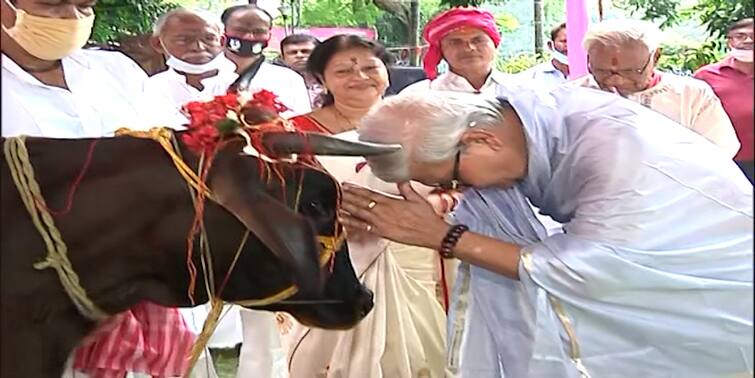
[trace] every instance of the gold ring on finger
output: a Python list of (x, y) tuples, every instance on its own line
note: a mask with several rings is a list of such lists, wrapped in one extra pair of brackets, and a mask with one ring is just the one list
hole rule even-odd
[(367, 208), (371, 210), (377, 205), (377, 202), (373, 200), (368, 203)]

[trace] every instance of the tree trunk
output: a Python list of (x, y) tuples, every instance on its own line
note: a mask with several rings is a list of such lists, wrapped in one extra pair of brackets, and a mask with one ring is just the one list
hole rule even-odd
[(407, 6), (406, 2), (394, 0), (373, 0), (375, 5), (380, 9), (389, 13), (398, 19), (400, 23), (404, 26), (407, 32), (407, 36), (410, 32), (410, 11), (409, 6)]
[(539, 55), (543, 54), (543, 40), (544, 36), (543, 31), (543, 7), (542, 0), (533, 0), (534, 10), (535, 48), (535, 53)]
[(419, 65), (419, 47), (420, 13), (419, 0), (410, 0), (410, 16), (408, 45), (411, 47), (410, 56), (410, 63), (413, 67)]

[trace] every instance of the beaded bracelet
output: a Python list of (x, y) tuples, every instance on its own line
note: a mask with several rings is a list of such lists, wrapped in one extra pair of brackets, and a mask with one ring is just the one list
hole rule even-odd
[(463, 233), (469, 230), (468, 226), (462, 224), (458, 224), (451, 227), (441, 242), (441, 246), (439, 250), (440, 255), (444, 258), (450, 259), (455, 257), (453, 251), (460, 238)]

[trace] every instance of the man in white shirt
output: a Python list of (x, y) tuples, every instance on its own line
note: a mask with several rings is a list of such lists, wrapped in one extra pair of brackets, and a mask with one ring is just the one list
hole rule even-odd
[(324, 88), (317, 78), (308, 72), (306, 65), (309, 57), (312, 52), (321, 42), (315, 37), (308, 34), (291, 34), (284, 38), (280, 43), (280, 58), (283, 64), (300, 74), (303, 78), (309, 94), (311, 104), (313, 108), (321, 107), (323, 101), (321, 94)]
[(567, 51), (567, 38), (566, 23), (561, 23), (552, 29), (550, 33), (550, 39), (548, 42), (548, 47), (551, 57), (549, 61), (541, 63), (531, 68), (516, 75), (516, 77), (525, 83), (531, 83), (537, 87), (549, 88), (557, 86), (567, 81), (569, 71)]
[(192, 101), (209, 100), (215, 96), (225, 94), (228, 88), (238, 76), (235, 72), (236, 68), (235, 64), (226, 58), (223, 52), (224, 38), (222, 34), (222, 26), (219, 22), (200, 12), (183, 9), (175, 9), (164, 14), (155, 23), (151, 40), (153, 48), (165, 55), (168, 69), (149, 78), (146, 87), (146, 92), (169, 99), (174, 105), (177, 112), (185, 104)]
[(665, 115), (683, 126), (696, 132), (720, 147), (732, 158), (740, 147), (735, 131), (718, 98), (708, 84), (699, 80), (656, 70), (655, 66), (660, 56), (661, 31), (650, 22), (635, 20), (609, 20), (596, 25), (589, 30), (583, 42), (588, 55), (588, 68), (591, 74), (571, 82), (575, 85), (597, 88), (616, 93)]
[[(68, 138), (98, 137), (112, 135), (115, 130), (121, 127), (142, 128), (157, 125), (180, 126), (180, 121), (171, 115), (160, 99), (147, 98), (142, 94), (147, 75), (135, 62), (120, 53), (103, 51), (83, 50), (79, 47), (59, 52), (67, 46), (38, 44), (45, 50), (34, 54), (45, 56), (41, 59), (25, 49), (24, 44), (34, 51), (38, 43), (26, 34), (19, 33), (20, 28), (4, 28), (8, 25), (13, 25), (15, 9), (5, 0), (0, 0), (3, 7), (2, 64), (2, 136), (25, 135), (43, 137)], [(52, 13), (44, 19), (55, 17), (55, 5), (35, 5), (34, 14)], [(91, 29), (90, 25), (81, 39), (85, 43)], [(18, 1), (16, 6), (21, 12), (26, 2)], [(67, 38), (79, 38), (74, 31)], [(9, 33), (24, 42), (18, 43)], [(78, 6), (91, 12), (91, 7)], [(58, 43), (57, 37), (49, 40)]]
[[(423, 68), (428, 79), (415, 83), (404, 89), (407, 93), (419, 90), (447, 90), (474, 93), (497, 93), (499, 87), (511, 82), (513, 76), (496, 70), (494, 66), (497, 48), (502, 39), (496, 25), (494, 16), (489, 11), (468, 7), (466, 8), (455, 8), (442, 13), (434, 18), (424, 27), (423, 36), (429, 47), (423, 59)], [(443, 59), (448, 63), (449, 71), (439, 76), (437, 67)]]
[(279, 98), (290, 110), (282, 115), (288, 117), (309, 112), (311, 108), (308, 92), (303, 78), (293, 70), (266, 62), (262, 53), (266, 47), (271, 36), (272, 18), (268, 12), (253, 5), (239, 5), (228, 8), (224, 11), (221, 18), (225, 28), (225, 56), (237, 65), (236, 72), (241, 75), (254, 67), (256, 62), (259, 66), (258, 70), (251, 81), (249, 89), (253, 91), (263, 89), (274, 92)]

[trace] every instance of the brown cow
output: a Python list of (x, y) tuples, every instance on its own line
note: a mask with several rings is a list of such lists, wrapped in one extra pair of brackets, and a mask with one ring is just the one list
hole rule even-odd
[[(295, 283), (301, 290), (287, 302), (260, 308), (287, 311), (307, 325), (329, 328), (349, 328), (360, 320), (372, 309), (372, 293), (359, 283), (350, 262), (345, 242), (337, 252), (332, 272), (319, 266), (316, 235), (332, 235), (335, 230), (338, 184), (327, 174), (298, 164), (276, 164), (286, 180), (283, 187), (278, 179), (264, 180), (259, 159), (240, 153), (242, 142), (232, 143), (219, 152), (207, 181), (216, 202), (208, 201), (204, 219), (213, 259), (216, 288), (227, 273), (244, 232), (252, 232), (221, 297), (227, 301), (263, 298)], [(195, 212), (185, 181), (177, 172), (170, 158), (158, 143), (144, 139), (121, 137), (98, 139), (93, 149), (91, 163), (75, 194), (71, 211), (54, 219), (67, 245), (69, 258), (90, 300), (106, 312), (114, 315), (144, 300), (175, 307), (192, 305), (187, 297), (186, 236)], [(72, 303), (53, 269), (36, 270), (33, 265), (46, 257), (45, 244), (33, 224), (10, 177), (8, 163), (2, 162), (1, 296), (2, 349), (0, 367), (1, 377), (60, 378), (67, 358), (80, 341), (95, 328), (95, 322), (83, 316)], [(62, 209), (73, 180), (79, 175), (93, 139), (61, 140), (28, 137), (26, 144), (39, 186), (50, 209)], [(366, 155), (384, 153), (392, 149), (310, 134), (281, 133), (268, 135), (262, 140), (269, 149), (283, 153), (309, 152), (334, 155)], [(193, 258), (200, 271), (194, 295), (198, 303), (207, 302), (200, 262)], [(186, 151), (185, 160), (195, 169), (197, 160)], [(292, 208), (296, 197), (299, 208)]]

